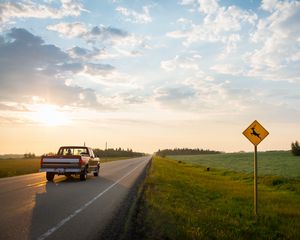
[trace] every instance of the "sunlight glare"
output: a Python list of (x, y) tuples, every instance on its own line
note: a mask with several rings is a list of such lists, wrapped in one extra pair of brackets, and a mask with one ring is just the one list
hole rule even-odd
[(58, 108), (52, 105), (47, 105), (43, 104), (36, 107), (35, 111), (33, 114), (33, 120), (36, 122), (45, 126), (60, 126), (68, 124), (68, 119), (65, 113), (62, 112), (57, 109)]

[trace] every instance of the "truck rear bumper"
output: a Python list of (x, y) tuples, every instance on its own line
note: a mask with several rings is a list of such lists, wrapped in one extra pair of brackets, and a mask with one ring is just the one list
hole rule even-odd
[(73, 168), (42, 168), (38, 171), (43, 172), (50, 172), (62, 174), (65, 173), (80, 173), (82, 170), (78, 168), (79, 169)]

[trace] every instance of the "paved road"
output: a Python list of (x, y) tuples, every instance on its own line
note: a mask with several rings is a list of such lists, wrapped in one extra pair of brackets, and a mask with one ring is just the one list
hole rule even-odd
[(105, 163), (101, 164), (100, 176), (96, 177), (89, 175), (87, 181), (81, 182), (78, 177), (72, 179), (68, 179), (63, 176), (56, 176), (53, 183), (45, 181), (45, 173), (38, 173), (9, 178), (0, 179), (0, 239), (40, 239), (97, 239), (111, 221), (117, 211), (130, 191), (135, 182), (142, 173), (151, 157), (143, 157), (134, 159)]

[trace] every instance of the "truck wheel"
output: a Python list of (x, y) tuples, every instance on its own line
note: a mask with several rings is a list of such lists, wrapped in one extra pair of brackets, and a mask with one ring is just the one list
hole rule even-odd
[(97, 170), (94, 172), (94, 176), (99, 176), (99, 172), (100, 166), (97, 166)]
[(85, 181), (87, 178), (87, 170), (86, 167), (83, 171), (83, 172), (80, 173), (80, 179), (81, 181)]
[(55, 173), (50, 172), (46, 172), (46, 179), (49, 181), (53, 181), (55, 174)]

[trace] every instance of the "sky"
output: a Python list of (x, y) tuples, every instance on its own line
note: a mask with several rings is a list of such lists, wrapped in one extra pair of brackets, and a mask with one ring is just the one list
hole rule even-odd
[(300, 139), (300, 2), (295, 0), (222, 0), (134, 0), (130, 1), (120, 0), (41, 0), (37, 1), (29, 0), (12, 1), (0, 0), (0, 154), (33, 152), (39, 154), (54, 152), (62, 145), (81, 145), (85, 143), (94, 148), (114, 147), (131, 148), (136, 151), (151, 153), (160, 149), (181, 147), (210, 149), (228, 152), (241, 151), (253, 151), (253, 146), (241, 133), (256, 119), (271, 133), (257, 147), (261, 150), (289, 150), (291, 142)]

